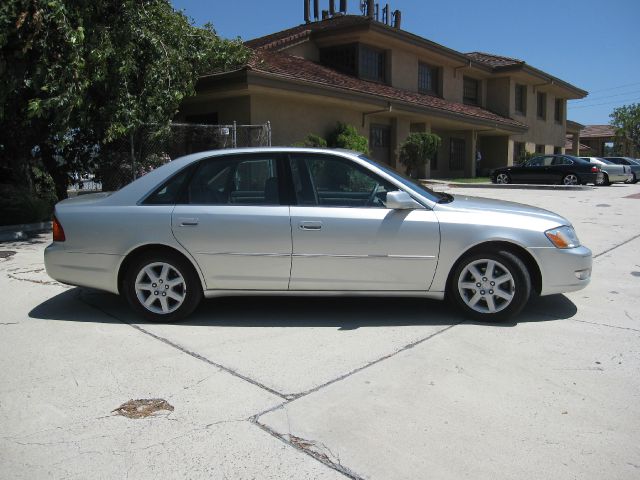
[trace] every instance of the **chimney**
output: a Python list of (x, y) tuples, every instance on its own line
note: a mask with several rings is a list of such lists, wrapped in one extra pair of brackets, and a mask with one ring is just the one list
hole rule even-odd
[(340, 5), (339, 10), (341, 13), (346, 14), (347, 10), (347, 0), (340, 0)]
[(319, 0), (314, 0), (314, 20), (317, 21), (319, 20)]
[(374, 0), (367, 0), (367, 16), (371, 19), (375, 18), (374, 17)]
[(305, 23), (310, 23), (310, 0), (304, 0), (304, 19)]
[(394, 19), (393, 23), (393, 27), (397, 29), (401, 29), (401, 11), (399, 10), (395, 10), (393, 14)]
[(329, 15), (333, 17), (335, 14), (336, 13), (335, 8), (335, 0), (329, 0)]

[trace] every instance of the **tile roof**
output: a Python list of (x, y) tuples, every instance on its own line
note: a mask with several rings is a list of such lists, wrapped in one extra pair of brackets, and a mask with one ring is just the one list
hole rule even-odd
[(465, 54), (468, 57), (475, 61), (486, 65), (492, 68), (508, 67), (513, 66), (518, 66), (526, 63), (522, 60), (514, 58), (496, 55), (483, 52), (470, 52)]
[[(569, 153), (573, 147), (573, 143), (572, 138), (568, 137), (565, 140), (565, 145), (564, 147), (567, 154), (569, 154)], [(580, 152), (584, 152), (591, 151), (591, 147), (581, 143), (579, 143), (579, 150)]]
[(397, 88), (387, 85), (364, 80), (345, 74), (303, 58), (266, 50), (257, 50), (247, 65), (248, 69), (265, 74), (317, 84), (321, 86), (337, 88), (353, 92), (367, 94), (388, 100), (404, 102), (415, 106), (483, 121), (493, 122), (506, 126), (523, 130), (528, 128), (525, 124), (478, 107), (450, 101), (441, 98)]
[(586, 125), (580, 132), (580, 138), (586, 138), (609, 137), (615, 136), (615, 127), (608, 125)]

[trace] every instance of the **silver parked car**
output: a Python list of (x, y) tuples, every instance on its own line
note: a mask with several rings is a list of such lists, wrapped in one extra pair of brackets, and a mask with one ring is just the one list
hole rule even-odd
[(609, 186), (613, 183), (627, 183), (632, 181), (633, 177), (630, 167), (622, 165), (618, 165), (606, 159), (598, 157), (579, 157), (583, 159), (599, 166), (603, 173), (602, 181), (599, 185)]
[(115, 192), (80, 196), (56, 204), (53, 241), (45, 251), (45, 266), (50, 277), (68, 284), (90, 287), (124, 295), (135, 311), (153, 321), (177, 321), (193, 311), (203, 296), (246, 295), (363, 295), (412, 296), (452, 300), (467, 313), (480, 320), (501, 321), (518, 314), (534, 291), (542, 296), (581, 289), (589, 283), (592, 263), (591, 250), (581, 245), (569, 221), (552, 212), (516, 203), (437, 193), (360, 154), (348, 151), (295, 148), (263, 148), (204, 152), (176, 159)]

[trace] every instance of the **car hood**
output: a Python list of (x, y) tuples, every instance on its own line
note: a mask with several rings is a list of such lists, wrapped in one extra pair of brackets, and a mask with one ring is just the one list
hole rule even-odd
[(463, 213), (469, 213), (474, 215), (495, 213), (507, 215), (514, 215), (527, 217), (548, 222), (556, 226), (561, 225), (572, 225), (567, 219), (553, 212), (540, 208), (520, 203), (477, 197), (462, 195), (455, 195), (452, 202), (444, 204), (437, 204), (436, 211)]

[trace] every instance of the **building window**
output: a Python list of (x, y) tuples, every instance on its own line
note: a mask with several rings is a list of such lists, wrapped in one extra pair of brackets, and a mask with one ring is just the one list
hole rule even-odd
[(562, 151), (562, 147), (554, 147), (554, 154), (560, 154), (564, 153)]
[(335, 47), (320, 49), (320, 62), (325, 65), (345, 73), (356, 76), (357, 75), (358, 61), (357, 63), (358, 53), (357, 44), (350, 44)]
[(465, 76), (463, 80), (463, 101), (465, 104), (478, 105), (480, 104), (479, 88), (480, 84), (478, 80)]
[(543, 154), (545, 153), (545, 145), (543, 144), (537, 144), (536, 147), (536, 153)]
[(546, 106), (547, 98), (546, 93), (538, 92), (537, 95), (537, 116), (539, 119), (546, 120)]
[(514, 142), (514, 162), (519, 163), (523, 162), (525, 159), (526, 150), (526, 146), (525, 142)]
[(420, 93), (439, 95), (439, 69), (430, 65), (419, 63), (418, 80), (418, 89)]
[(451, 138), (450, 143), (450, 151), (449, 166), (449, 170), (464, 170), (466, 147), (466, 143), (464, 139), (455, 138)]
[(559, 98), (555, 98), (555, 112), (554, 114), (555, 122), (561, 124), (563, 121), (564, 114), (563, 109), (564, 104), (563, 99)]
[(381, 82), (385, 82), (385, 52), (366, 46), (360, 46), (359, 65), (359, 76), (363, 79)]
[(515, 109), (516, 113), (518, 113), (522, 115), (526, 115), (527, 91), (526, 85), (516, 84), (515, 89)]

